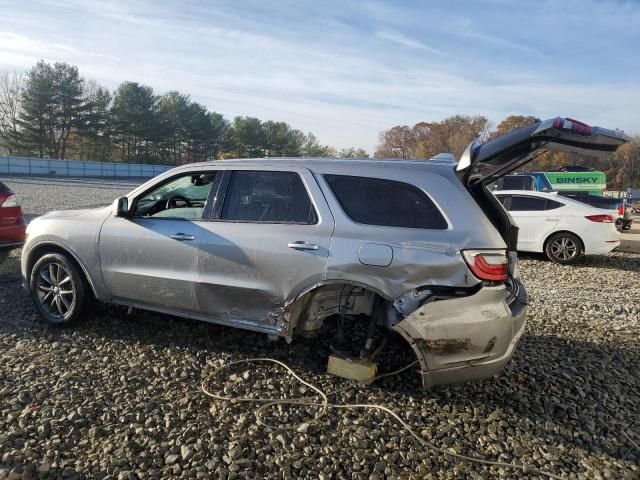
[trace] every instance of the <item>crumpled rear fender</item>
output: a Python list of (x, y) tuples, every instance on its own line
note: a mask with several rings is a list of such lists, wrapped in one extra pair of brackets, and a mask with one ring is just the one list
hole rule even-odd
[(392, 328), (406, 339), (416, 354), (420, 363), (424, 386), (428, 387), (443, 383), (451, 383), (486, 377), (498, 373), (511, 357), (516, 344), (524, 330), (526, 311), (526, 293), (520, 283), (525, 300), (517, 309), (512, 309), (506, 300), (511, 297), (505, 286), (483, 287), (476, 293), (469, 296), (435, 301), (424, 304)]

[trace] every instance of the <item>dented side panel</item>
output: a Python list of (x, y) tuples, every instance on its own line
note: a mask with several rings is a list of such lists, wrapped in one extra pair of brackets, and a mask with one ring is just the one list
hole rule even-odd
[[(341, 173), (339, 169), (326, 168), (316, 173), (316, 178), (331, 206), (335, 221), (335, 230), (332, 240), (327, 275), (327, 279), (368, 285), (389, 300), (394, 300), (411, 290), (431, 285), (467, 288), (478, 284), (479, 280), (470, 273), (459, 251), (466, 248), (491, 248), (502, 249), (506, 247), (502, 238), (473, 200), (464, 186), (457, 178), (452, 169), (436, 172), (416, 169), (409, 178), (405, 172), (376, 167), (363, 172), (363, 176), (408, 182), (422, 189), (433, 201), (449, 226), (445, 229), (400, 228), (360, 224), (350, 219), (341, 208), (324, 178), (324, 174)], [(388, 262), (363, 262), (358, 253), (373, 243), (379, 248), (383, 246), (389, 249)]]
[[(322, 282), (326, 277), (327, 264), (330, 253), (330, 241), (334, 226), (333, 216), (310, 170), (298, 167), (288, 168), (271, 167), (263, 170), (281, 170), (297, 172), (301, 177), (316, 211), (318, 219), (317, 224), (259, 223), (251, 222), (215, 221), (201, 222), (200, 247), (198, 264), (199, 278), (196, 289), (197, 301), (201, 312), (213, 321), (235, 322), (242, 326), (250, 324), (289, 336), (290, 329), (285, 311), (286, 302), (308, 286)], [(316, 246), (313, 250), (299, 250), (288, 245), (303, 242)], [(241, 166), (231, 170), (242, 170)]]

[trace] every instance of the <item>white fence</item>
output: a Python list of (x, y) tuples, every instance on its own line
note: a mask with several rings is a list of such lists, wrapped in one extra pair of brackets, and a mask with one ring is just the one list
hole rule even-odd
[(172, 166), (105, 162), (90, 161), (60, 160), (25, 157), (0, 157), (0, 174), (31, 175), (45, 175), (83, 177), (134, 177), (151, 178), (173, 168)]

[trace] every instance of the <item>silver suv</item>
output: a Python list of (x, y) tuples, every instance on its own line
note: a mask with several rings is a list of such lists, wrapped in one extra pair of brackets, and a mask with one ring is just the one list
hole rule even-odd
[(316, 336), (330, 317), (367, 322), (367, 336), (361, 350), (364, 357), (372, 352), (374, 332), (396, 331), (410, 344), (420, 362), (424, 386), (485, 377), (496, 373), (508, 362), (525, 327), (527, 295), (518, 278), (516, 263), (517, 228), (485, 185), (532, 159), (540, 147), (611, 154), (626, 139), (621, 133), (596, 128), (587, 131), (566, 119), (554, 119), (511, 132), (483, 145), (473, 142), (457, 164), (443, 156), (429, 161), (344, 160), (338, 159), (263, 159), (219, 161), (182, 166), (162, 174), (106, 207), (51, 212), (30, 223), (22, 258), (22, 275), (40, 314), (52, 324), (65, 324), (81, 319), (85, 308), (93, 299), (263, 332), (290, 341), (297, 335)]

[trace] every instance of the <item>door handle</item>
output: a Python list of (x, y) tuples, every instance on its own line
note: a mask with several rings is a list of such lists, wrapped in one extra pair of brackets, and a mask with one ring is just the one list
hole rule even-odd
[(192, 241), (196, 239), (195, 235), (190, 235), (182, 233), (175, 233), (177, 234), (173, 234), (169, 235), (169, 237), (175, 240), (182, 241)]
[(319, 246), (317, 244), (309, 243), (305, 242), (307, 241), (296, 241), (288, 243), (288, 247), (293, 249), (302, 250), (318, 250)]
[(546, 217), (545, 220), (550, 221), (555, 221), (559, 219), (558, 217)]

